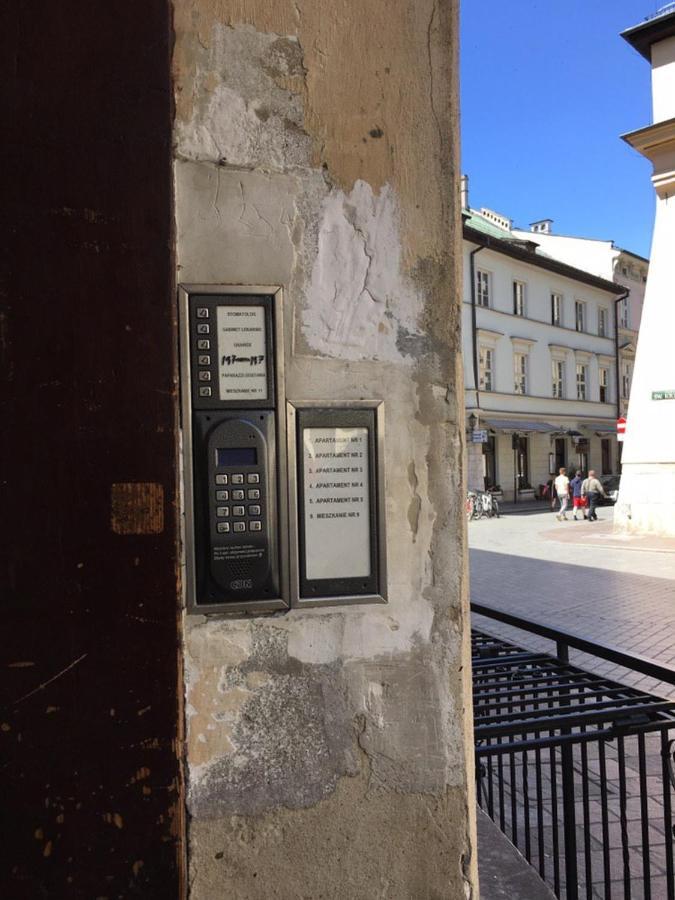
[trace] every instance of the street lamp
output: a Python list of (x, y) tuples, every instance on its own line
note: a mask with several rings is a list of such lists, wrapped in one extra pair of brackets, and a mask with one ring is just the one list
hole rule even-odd
[(471, 413), (468, 419), (469, 426), (469, 430), (472, 432), (475, 430), (478, 420), (475, 414)]

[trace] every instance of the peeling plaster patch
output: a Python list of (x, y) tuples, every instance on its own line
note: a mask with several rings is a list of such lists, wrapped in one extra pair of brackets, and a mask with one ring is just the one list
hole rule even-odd
[(422, 597), (417, 598), (413, 604), (410, 600), (410, 585), (390, 583), (390, 599), (388, 605), (371, 609), (351, 610), (349, 615), (326, 616), (321, 610), (303, 612), (301, 622), (296, 618), (285, 620), (284, 627), (288, 628), (288, 654), (304, 664), (321, 665), (341, 660), (347, 662), (370, 659), (375, 656), (388, 657), (410, 653), (417, 644), (429, 643), (434, 616), (433, 608), (430, 602)]
[(189, 719), (190, 777), (189, 803), (192, 814), (198, 816), (254, 814), (279, 806), (297, 808), (314, 805), (333, 792), (341, 776), (357, 773), (358, 765), (351, 732), (344, 724), (350, 721), (340, 684), (339, 665), (315, 667), (305, 666), (287, 656), (287, 636), (283, 629), (248, 624), (253, 640), (250, 658), (217, 672), (218, 684), (214, 685), (215, 671), (205, 672), (191, 687), (191, 696), (205, 679), (207, 689), (190, 702), (200, 707), (202, 713)]
[(268, 169), (310, 165), (313, 141), (305, 132), (303, 95), (305, 74), (301, 48), (296, 38), (262, 33), (249, 26), (229, 27), (219, 24), (214, 27), (208, 48), (202, 48), (195, 66), (194, 95), (202, 99), (191, 106), (191, 118), (176, 122), (177, 154), (186, 159), (219, 162), (234, 166)]
[(414, 542), (416, 541), (419, 525), (419, 521), (422, 501), (418, 491), (419, 482), (417, 477), (415, 464), (412, 460), (408, 467), (408, 478), (412, 493), (412, 497), (408, 507), (408, 519)]
[(327, 356), (352, 360), (373, 359), (399, 362), (413, 360), (397, 344), (397, 328), (405, 329), (406, 333), (415, 334), (422, 309), (422, 300), (412, 284), (402, 273), (397, 200), (393, 189), (386, 184), (377, 196), (366, 182), (357, 181), (349, 195), (338, 189), (333, 189), (323, 203), (318, 239), (318, 251), (313, 267), (302, 319), (304, 336), (309, 347)]
[(181, 279), (188, 282), (223, 282), (281, 284), (288, 283), (295, 264), (296, 252), (292, 239), (297, 220), (296, 199), (302, 187), (295, 176), (270, 175), (262, 172), (236, 171), (210, 164), (177, 160), (174, 168), (177, 215), (178, 262), (181, 268)]

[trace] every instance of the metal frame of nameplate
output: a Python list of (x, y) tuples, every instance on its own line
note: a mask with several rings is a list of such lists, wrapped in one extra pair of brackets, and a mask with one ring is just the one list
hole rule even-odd
[[(306, 607), (382, 603), (387, 601), (384, 454), (384, 403), (379, 400), (364, 400), (347, 403), (332, 401), (288, 401), (287, 418), (290, 548), (290, 576), (291, 606)], [(341, 517), (326, 519), (314, 548), (326, 547), (335, 552), (333, 544), (343, 538), (341, 546), (347, 550), (355, 544), (345, 539), (344, 528), (351, 522), (358, 522), (357, 512), (362, 515), (367, 511), (362, 491), (367, 490), (368, 544), (371, 548), (369, 568), (365, 566), (363, 555), (357, 552), (354, 560), (360, 574), (352, 578), (348, 562), (340, 576), (331, 566), (337, 565), (334, 552), (318, 562), (318, 567), (326, 566), (325, 578), (307, 578), (307, 552), (306, 527), (310, 510), (341, 510)], [(314, 431), (314, 439), (324, 441), (322, 447), (327, 449), (325, 470), (309, 474), (307, 453), (312, 451), (312, 440), (306, 442), (304, 430)], [(351, 473), (352, 452), (358, 447), (351, 440), (363, 437), (363, 429), (367, 430), (368, 472)], [(343, 450), (349, 452), (350, 473), (339, 471), (347, 465), (330, 467), (330, 429), (335, 431)], [(364, 489), (352, 488), (355, 480), (367, 477), (369, 482)], [(315, 479), (308, 490), (308, 478)], [(317, 564), (309, 569), (316, 574)]]

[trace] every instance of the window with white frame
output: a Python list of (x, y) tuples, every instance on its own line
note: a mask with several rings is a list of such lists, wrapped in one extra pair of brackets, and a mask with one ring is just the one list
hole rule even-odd
[(598, 335), (602, 337), (608, 337), (608, 310), (604, 307), (598, 307)]
[(523, 282), (513, 280), (513, 314), (517, 316), (525, 316), (525, 283)]
[(551, 292), (551, 323), (556, 326), (562, 326), (562, 308), (563, 298), (561, 293)]
[(598, 371), (599, 381), (599, 398), (600, 402), (605, 403), (609, 402), (610, 398), (609, 393), (609, 368), (601, 366)]
[(563, 399), (565, 395), (565, 364), (563, 360), (554, 358), (552, 361), (552, 397), (559, 399)]
[(478, 306), (485, 307), (490, 307), (490, 273), (484, 270), (477, 269), (476, 274), (476, 301)]
[(588, 381), (587, 374), (588, 374), (586, 365), (581, 363), (577, 363), (576, 368), (576, 378), (577, 400), (587, 400), (587, 385)]
[(626, 400), (629, 399), (632, 376), (632, 363), (628, 362), (623, 362), (621, 367), (622, 373), (621, 383), (622, 385), (622, 398)]
[(630, 328), (630, 319), (629, 298), (627, 297), (621, 301), (620, 306), (620, 326), (624, 328)]
[(585, 301), (575, 300), (575, 328), (577, 332), (584, 332), (586, 329), (586, 305)]
[(514, 394), (525, 395), (527, 392), (527, 354), (516, 352), (514, 355)]
[(483, 346), (479, 347), (479, 385), (481, 391), (493, 391), (493, 349)]

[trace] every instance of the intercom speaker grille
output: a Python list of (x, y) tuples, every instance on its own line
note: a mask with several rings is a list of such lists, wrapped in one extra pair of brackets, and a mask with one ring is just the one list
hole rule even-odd
[(238, 579), (250, 577), (253, 573), (253, 567), (250, 561), (243, 560), (229, 562), (226, 568), (226, 579)]

